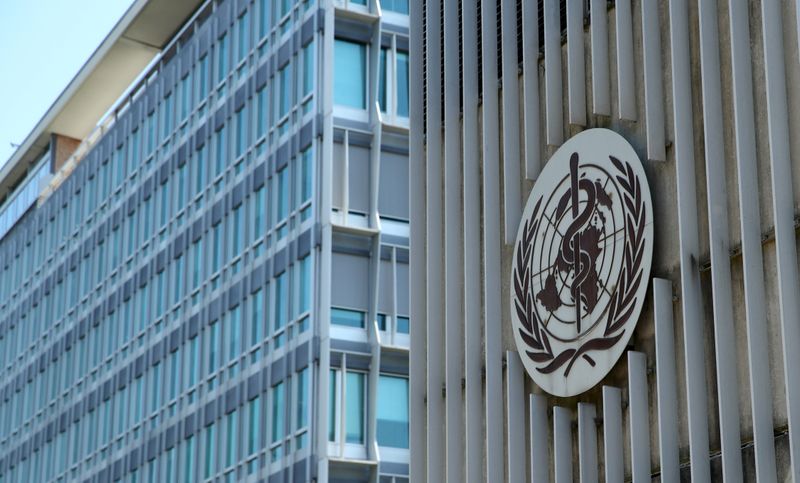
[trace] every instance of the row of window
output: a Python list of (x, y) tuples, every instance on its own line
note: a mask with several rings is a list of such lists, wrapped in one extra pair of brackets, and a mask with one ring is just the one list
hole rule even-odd
[[(331, 308), (331, 324), (347, 327), (363, 329), (366, 327), (366, 312), (340, 308)], [(405, 316), (398, 316), (393, 325), (392, 317), (382, 313), (377, 313), (377, 324), (380, 331), (389, 331), (393, 328), (395, 332), (403, 334), (409, 334), (409, 318)]]
[[(331, 369), (330, 373), (329, 416), (328, 439), (332, 442), (360, 445), (365, 444), (367, 417), (367, 386), (368, 382), (366, 373), (350, 370)], [(409, 397), (408, 378), (383, 374), (379, 376), (377, 395), (376, 438), (380, 446), (403, 449), (409, 449), (409, 414), (408, 403)]]
[[(302, 153), (299, 159), (281, 170), (267, 185), (255, 191), (200, 239), (193, 243), (188, 252), (175, 260), (170, 269), (172, 284), (166, 288), (165, 273), (160, 274), (150, 290), (156, 291), (153, 298), (154, 320), (165, 312), (167, 305), (177, 304), (189, 293), (201, 289), (205, 280), (211, 280), (210, 290), (216, 289), (224, 279), (236, 274), (243, 266), (245, 253), (249, 253), (251, 259), (260, 255), (271, 242), (285, 237), (289, 230), (289, 215), (299, 208), (301, 221), (311, 218), (311, 174), (313, 167), (313, 152), (309, 149)], [(89, 301), (89, 294), (97, 291), (102, 283), (112, 287), (122, 273), (137, 268), (135, 255), (139, 252), (139, 260), (147, 260), (160, 245), (153, 237), (157, 233), (162, 241), (182, 226), (189, 215), (186, 195), (189, 191), (189, 174), (197, 175), (196, 185), (202, 190), (205, 170), (202, 151), (181, 168), (130, 216), (125, 217), (120, 225), (60, 282), (9, 332), (0, 336), (0, 363), (8, 364), (33, 343), (62, 316), (66, 315), (65, 307), (73, 307), (82, 301)], [(194, 197), (197, 212), (202, 209), (202, 191)], [(202, 297), (194, 292), (191, 303), (196, 304)], [(271, 191), (275, 193), (271, 201), (267, 203), (267, 195)], [(230, 266), (230, 270), (222, 272), (223, 266)]]
[[(160, 312), (172, 292), (165, 280), (169, 278), (178, 291), (183, 284), (179, 275), (188, 275), (195, 280), (200, 280), (194, 267), (186, 274), (180, 257), (171, 267), (121, 305), (120, 309), (110, 314), (54, 362), (0, 406), (0, 447), (4, 447), (10, 436), (24, 426), (28, 426), (49, 416), (48, 407), (53, 408), (59, 398), (68, 399), (72, 389), (79, 396), (83, 386), (87, 386), (131, 358), (136, 348), (146, 344), (148, 331), (154, 335), (180, 323), (180, 310), (174, 309), (168, 317)], [(288, 340), (310, 329), (313, 275), (312, 258), (307, 256), (260, 289), (201, 333), (200, 341), (196, 338), (187, 343), (195, 356), (199, 358), (198, 343), (203, 352), (206, 365), (201, 368), (197, 359), (186, 360), (187, 367), (203, 371), (208, 392), (218, 386), (220, 380), (236, 376), (240, 368), (258, 362), (267, 351), (281, 348)], [(196, 372), (190, 372), (185, 379), (191, 383), (187, 399), (188, 404), (196, 400), (193, 385), (200, 382)], [(196, 253), (205, 254), (198, 243)]]
[[(338, 38), (335, 41), (334, 104), (357, 109), (366, 109), (368, 96), (368, 51), (370, 47), (366, 44)], [(409, 116), (409, 58), (407, 52), (400, 51), (394, 48), (381, 48), (379, 59), (378, 101), (382, 112), (405, 118)]]
[[(166, 158), (180, 142), (184, 142), (191, 123), (199, 125), (204, 118), (211, 89), (211, 56), (215, 59), (217, 80), (221, 82), (227, 79), (229, 68), (227, 59), (229, 48), (224, 34), (209, 53), (192, 66), (187, 75), (178, 81), (173, 91), (160, 102), (155, 112), (146, 117), (142, 125), (131, 133), (125, 145), (116, 150), (99, 168), (97, 173), (86, 181), (86, 186), (71, 198), (67, 206), (55, 218), (56, 228), (49, 223), (43, 241), (37, 240), (36, 256), (29, 255), (10, 272), (0, 278), (0, 306), (6, 302), (13, 288), (18, 288), (46, 257), (65, 241), (76, 234), (82, 224), (92, 222), (92, 215), (108, 209), (112, 193), (117, 201), (122, 195), (120, 189), (127, 175), (134, 179), (144, 159), (145, 170), (149, 170), (154, 158)], [(310, 112), (313, 93), (316, 52), (313, 42), (303, 48), (298, 61), (294, 59), (282, 67), (273, 83), (269, 83), (256, 94), (255, 98), (235, 114), (231, 122), (213, 135), (213, 148), (206, 147), (198, 153), (197, 190), (214, 181), (214, 193), (223, 188), (219, 178), (229, 165), (235, 165), (235, 175), (243, 168), (240, 158), (250, 146), (257, 144), (257, 153), (262, 154), (268, 143), (263, 142), (270, 129), (277, 126), (282, 134), (288, 132), (290, 111), (298, 99), (302, 98), (304, 112)], [(249, 18), (246, 12), (238, 21), (240, 53), (249, 50)], [(304, 199), (310, 198), (311, 189), (310, 172), (313, 167), (309, 165), (305, 175), (309, 181), (303, 183)], [(180, 177), (178, 200), (189, 188), (183, 173)], [(218, 101), (226, 99), (224, 85), (217, 85)], [(286, 8), (292, 9), (294, 2), (286, 1)], [(301, 79), (297, 86), (292, 79)], [(261, 2), (262, 7), (273, 2)], [(190, 116), (196, 110), (197, 116)]]
[[(268, 462), (278, 462), (284, 455), (309, 447), (310, 396), (312, 392), (310, 370), (306, 367), (235, 410), (164, 452), (133, 474), (140, 474), (147, 481), (187, 482), (204, 481), (220, 476), (226, 481), (237, 481), (244, 473), (253, 474), (258, 470), (260, 452), (267, 450)], [(64, 474), (77, 475), (82, 470), (105, 464), (114, 452), (124, 446), (126, 433), (130, 435), (131, 442), (138, 441), (139, 433), (144, 430), (142, 423), (158, 404), (162, 391), (177, 392), (176, 385), (183, 369), (190, 379), (194, 364), (180, 368), (180, 353), (176, 352), (161, 368), (159, 364), (82, 418), (6, 475), (10, 481), (47, 481)], [(334, 369), (330, 371), (329, 441), (357, 445), (365, 445), (366, 419), (367, 375), (362, 372)], [(381, 373), (377, 391), (376, 439), (381, 447), (408, 449), (409, 443), (408, 378)], [(151, 430), (156, 428), (156, 419), (150, 419)]]

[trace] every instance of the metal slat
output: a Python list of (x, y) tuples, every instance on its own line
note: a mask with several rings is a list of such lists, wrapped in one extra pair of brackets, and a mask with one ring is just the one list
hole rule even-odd
[(765, 291), (761, 239), (761, 224), (756, 159), (752, 72), (750, 47), (749, 10), (746, 0), (729, 0), (730, 42), (736, 155), (737, 165), (745, 307), (747, 323), (748, 360), (753, 427), (756, 474), (759, 481), (777, 481), (773, 428), (773, 418), (771, 397), (772, 391), (768, 356), (769, 352), (766, 318)]
[(549, 483), (549, 458), (548, 417), (547, 398), (543, 395), (532, 394), (529, 396), (530, 414), (529, 420), (530, 422), (531, 460), (531, 483)]
[(698, 265), (699, 248), (694, 150), (694, 140), (691, 87), (688, 9), (687, 0), (672, 0), (670, 4), (670, 37), (674, 117), (674, 149), (676, 165), (678, 218), (682, 308), (685, 350), (686, 383), (691, 471), (692, 482), (705, 482), (710, 480), (707, 395), (705, 370), (699, 370), (706, 365), (703, 328), (704, 323)]
[(647, 482), (651, 480), (650, 461), (650, 428), (648, 415), (649, 411), (648, 402), (648, 390), (646, 368), (647, 363), (645, 353), (630, 351), (627, 354), (628, 363), (629, 405), (630, 435), (632, 478), (634, 483)]
[(591, 0), (591, 19), (590, 26), (591, 46), (593, 113), (597, 115), (609, 116), (611, 111), (608, 47), (608, 23), (607, 0)]
[(594, 404), (584, 403), (578, 403), (578, 425), (579, 467), (580, 483), (598, 483), (597, 439), (597, 428), (595, 422), (596, 410)]
[(797, 263), (791, 161), (789, 148), (788, 111), (782, 32), (782, 15), (780, 2), (773, 0), (762, 0), (762, 31), (764, 35), (764, 56), (773, 212), (775, 227), (776, 258), (784, 363), (784, 370), (791, 459), (791, 476), (794, 481), (800, 481), (800, 429), (798, 421), (800, 417), (800, 386), (796, 372), (800, 364), (800, 353), (797, 349), (800, 344), (800, 288)]
[(544, 22), (545, 62), (546, 125), (546, 143), (551, 146), (560, 146), (563, 140), (562, 76), (561, 65), (561, 38), (559, 0), (544, 0)]
[(502, 394), (502, 363), (500, 334), (495, 324), (502, 317), (500, 288), (501, 254), (500, 199), (499, 134), (498, 130), (499, 118), (496, 93), (497, 85), (496, 0), (483, 0), (481, 4), (482, 49), (483, 115), (482, 123), (483, 133), (482, 151), (483, 167), (484, 285), (484, 319), (485, 381), (485, 426), (496, 430), (486, 431), (486, 481), (503, 481), (504, 470), (502, 432), (495, 429), (503, 427), (503, 405), (495, 395)]
[(741, 443), (739, 421), (736, 342), (733, 322), (733, 306), (730, 267), (725, 160), (723, 148), (723, 130), (719, 51), (718, 16), (715, 2), (698, 2), (704, 135), (705, 139), (706, 183), (708, 196), (709, 236), (711, 263), (712, 293), (720, 436), (722, 455), (722, 468), (725, 481), (737, 482), (742, 480)]
[(442, 195), (442, 163), (440, 147), (442, 143), (441, 135), (442, 115), (440, 105), (442, 80), (440, 72), (441, 61), (440, 30), (440, 0), (431, 0), (426, 3), (427, 50), (427, 115), (426, 136), (427, 146), (426, 179), (427, 289), (427, 334), (428, 402), (427, 421), (435, 423), (427, 427), (427, 482), (443, 482), (444, 477), (445, 439), (444, 430), (441, 424), (445, 417), (442, 390), (444, 385), (443, 360), (439, 355), (444, 344), (441, 320), (445, 319), (442, 304), (443, 297), (443, 261), (442, 228), (443, 224)]
[(507, 426), (508, 468), (508, 481), (522, 482), (525, 477), (525, 437), (524, 433), (525, 405), (524, 389), (525, 377), (522, 364), (517, 351), (506, 351), (506, 357), (507, 361), (506, 392), (507, 411), (509, 424)]
[(672, 295), (672, 284), (669, 280), (653, 278), (653, 287), (655, 338), (656, 357), (659, 441), (661, 476), (661, 480), (667, 482), (675, 482), (680, 481), (678, 443), (677, 382), (675, 359)]
[(444, 74), (444, 172), (444, 243), (447, 248), (444, 253), (445, 305), (445, 373), (446, 395), (445, 399), (446, 445), (446, 474), (448, 482), (463, 483), (464, 453), (464, 438), (462, 409), (463, 401), (461, 384), (464, 355), (463, 312), (463, 227), (461, 145), (460, 133), (459, 44), (459, 9), (458, 0), (444, 0), (444, 44), (443, 48)]
[[(521, 215), (520, 174), (520, 133), (517, 48), (516, 0), (501, 0), (502, 18), (502, 61), (503, 73), (502, 83), (503, 151), (503, 159), (505, 243), (510, 245), (515, 239)], [(456, 42), (455, 51), (459, 48)]]
[(574, 125), (585, 126), (586, 122), (586, 106), (584, 52), (583, 17), (583, 0), (567, 0), (567, 51), (568, 73), (568, 91), (569, 123)]
[(524, 92), (524, 131), (525, 153), (525, 177), (532, 180), (537, 178), (540, 171), (542, 162), (540, 154), (541, 143), (540, 134), (539, 64), (538, 1), (522, 2), (523, 27), (523, 65), (525, 66), (523, 82)]
[(622, 482), (624, 477), (623, 454), (622, 414), (621, 403), (621, 392), (619, 388), (603, 386), (602, 390), (603, 406), (603, 437), (605, 476), (605, 482)]
[(626, 120), (636, 120), (636, 108), (635, 89), (634, 66), (631, 0), (616, 0), (615, 6), (616, 18), (617, 87), (619, 118)]
[(645, 115), (647, 138), (647, 156), (650, 161), (666, 161), (664, 117), (664, 91), (662, 78), (663, 70), (661, 55), (661, 41), (658, 11), (659, 6), (658, 2), (648, 1), (641, 1), (643, 54), (644, 60)]
[(480, 185), (478, 107), (479, 96), (478, 92), (477, 37), (478, 22), (476, 9), (470, 2), (462, 3), (463, 41), (463, 129), (462, 140), (463, 144), (464, 220), (464, 296), (465, 350), (470, 356), (465, 359), (465, 371), (466, 385), (465, 389), (466, 407), (465, 429), (466, 443), (466, 482), (471, 483), (483, 482), (483, 451), (482, 428), (483, 413), (482, 392), (482, 363), (481, 317), (480, 216)]
[[(414, 129), (409, 133), (410, 255), (410, 282), (409, 286), (410, 308), (410, 318), (413, 322), (410, 332), (409, 378), (410, 394), (410, 413), (417, 416), (410, 421), (410, 480), (425, 483), (426, 479), (426, 403), (426, 330), (426, 261), (425, 242), (426, 236), (425, 213), (425, 152), (422, 129)], [(410, 4), (410, 75), (410, 92), (423, 92), (424, 86), (422, 17), (423, 13), (423, 0), (412, 0)], [(411, 97), (410, 112), (410, 122), (417, 127), (423, 123), (423, 95)]]
[(567, 408), (555, 406), (553, 409), (554, 431), (554, 451), (555, 483), (571, 483), (573, 479), (572, 437), (572, 418), (570, 410)]

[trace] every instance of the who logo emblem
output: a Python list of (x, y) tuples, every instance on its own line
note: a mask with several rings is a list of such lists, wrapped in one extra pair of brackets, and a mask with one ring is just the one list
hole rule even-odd
[(511, 284), (511, 314), (515, 341), (525, 368), (536, 384), (552, 395), (563, 397), (578, 395), (596, 385), (610, 370), (619, 358), (632, 334), (640, 314), (649, 281), (653, 246), (653, 213), (650, 192), (640, 160), (628, 142), (617, 133), (604, 129), (591, 129), (574, 136), (558, 149), (543, 169), (529, 197), (518, 230), (512, 263)]

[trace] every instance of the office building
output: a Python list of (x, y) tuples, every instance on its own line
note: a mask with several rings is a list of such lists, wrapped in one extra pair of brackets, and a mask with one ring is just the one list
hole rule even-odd
[(344, 0), (136, 0), (0, 172), (0, 481), (180, 482), (211, 481), (325, 482), (348, 481), (408, 482), (408, 352), (410, 327), (408, 297), (408, 7), (406, 1)]
[(800, 287), (797, 257), (797, 230), (800, 201), (800, 108), (797, 4), (779, 1), (517, 0), (411, 1), (411, 58), (411, 89), (410, 132), (411, 303), (411, 481), (418, 483), (589, 481), (800, 481)]

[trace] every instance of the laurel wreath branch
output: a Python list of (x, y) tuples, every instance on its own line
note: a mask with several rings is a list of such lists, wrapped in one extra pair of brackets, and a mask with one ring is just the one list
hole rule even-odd
[(525, 353), (533, 362), (544, 365), (536, 369), (543, 374), (552, 373), (566, 364), (565, 376), (569, 374), (575, 362), (582, 357), (592, 366), (596, 364), (589, 354), (593, 351), (608, 350), (620, 341), (625, 332), (624, 327), (633, 314), (637, 300), (636, 293), (642, 281), (641, 267), (645, 247), (644, 230), (647, 218), (646, 208), (642, 196), (641, 184), (630, 165), (610, 155), (611, 162), (619, 172), (616, 178), (622, 192), (622, 201), (627, 209), (624, 226), (626, 237), (623, 253), (623, 264), (615, 293), (610, 302), (602, 336), (590, 339), (577, 348), (568, 348), (556, 354), (552, 349), (547, 332), (534, 307), (534, 296), (531, 289), (531, 270), (530, 262), (533, 250), (533, 239), (538, 230), (540, 220), (538, 216), (541, 200), (536, 205), (531, 216), (525, 222), (516, 258), (513, 262), (514, 307), (521, 326), (519, 334), (528, 348)]

